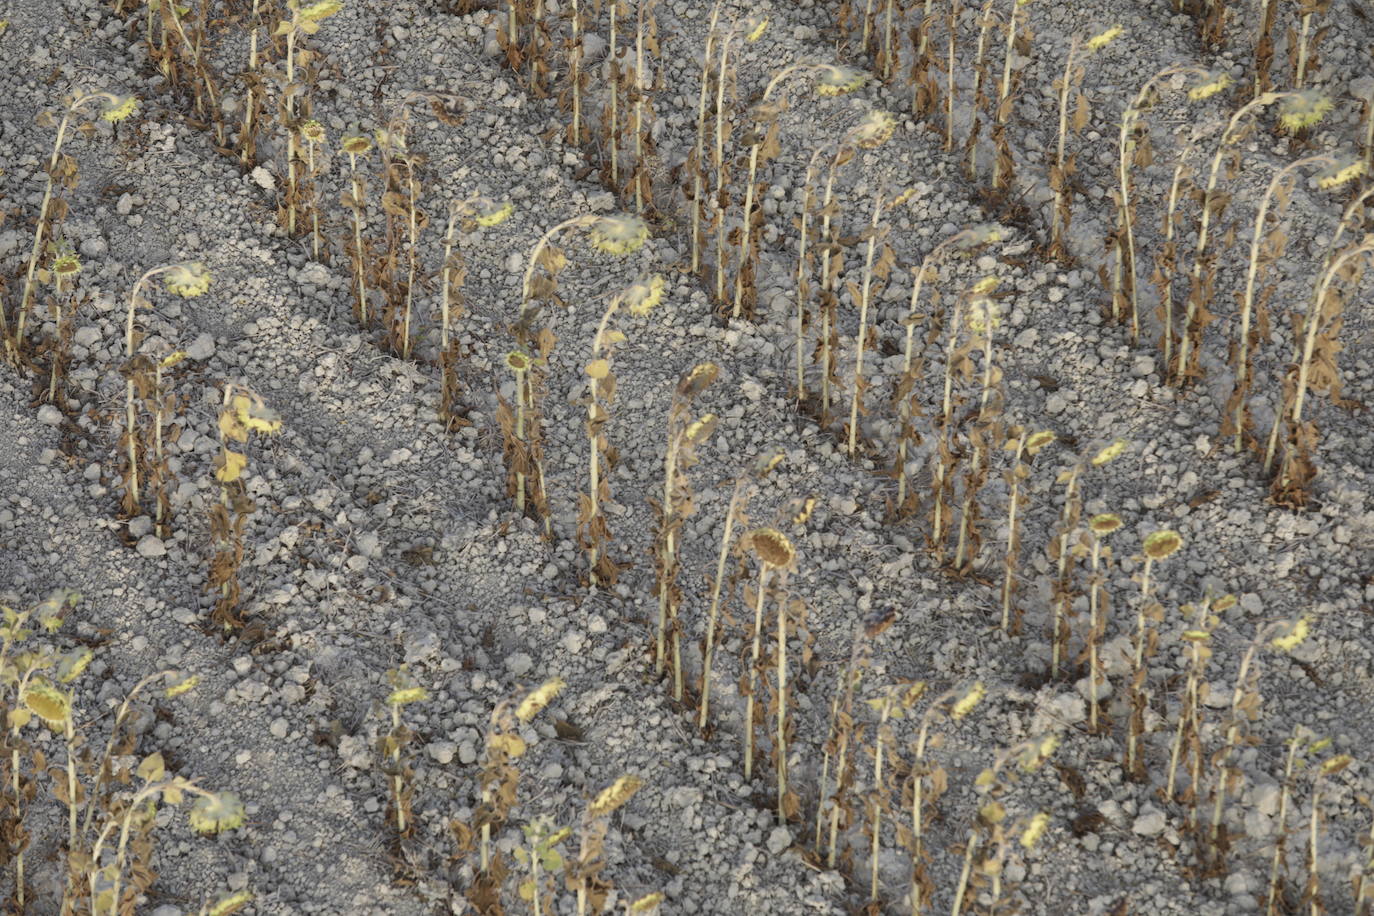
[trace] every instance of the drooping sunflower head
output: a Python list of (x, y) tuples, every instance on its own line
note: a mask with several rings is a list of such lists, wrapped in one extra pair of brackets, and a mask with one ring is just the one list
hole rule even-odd
[(630, 799), (644, 784), (643, 779), (631, 774), (620, 777), (611, 785), (601, 792), (588, 808), (587, 815), (590, 820), (606, 817), (627, 803)]
[(389, 694), (386, 703), (391, 706), (402, 706), (410, 703), (426, 701), (429, 697), (429, 693), (421, 686), (410, 686), (396, 689)]
[(66, 653), (59, 657), (55, 675), (60, 683), (70, 683), (82, 674), (94, 657), (93, 651), (86, 647), (79, 647)]
[(1198, 79), (1188, 90), (1189, 99), (1195, 101), (1203, 100), (1213, 96), (1225, 90), (1232, 82), (1231, 76), (1221, 71), (1214, 71)]
[(1356, 157), (1348, 156), (1337, 161), (1316, 175), (1316, 180), (1319, 187), (1323, 189), (1332, 189), (1343, 185), (1366, 172), (1366, 165), (1364, 161)]
[(1314, 89), (1308, 89), (1286, 94), (1280, 106), (1280, 121), (1287, 130), (1294, 131), (1309, 128), (1321, 121), (1324, 116), (1333, 109), (1333, 100)]
[(1126, 440), (1119, 438), (1101, 449), (1093, 456), (1090, 462), (1093, 466), (1102, 466), (1116, 459), (1125, 452), (1127, 445)]
[(972, 300), (969, 304), (967, 316), (967, 323), (972, 331), (978, 334), (986, 334), (991, 330), (995, 330), (1001, 323), (1001, 309), (994, 299), (981, 296)]
[(887, 111), (875, 109), (869, 111), (860, 122), (851, 132), (851, 137), (856, 145), (864, 149), (875, 149), (885, 143), (893, 136), (896, 126), (896, 117)]
[(1001, 241), (1006, 237), (1006, 232), (998, 225), (991, 223), (982, 223), (968, 229), (966, 238), (963, 247), (970, 248)]
[(360, 131), (356, 130), (344, 135), (341, 140), (341, 150), (346, 154), (352, 156), (366, 155), (372, 148), (372, 139), (367, 134)]
[(1284, 651), (1290, 652), (1307, 639), (1310, 633), (1310, 625), (1309, 618), (1303, 616), (1285, 625), (1282, 634), (1270, 640), (1270, 645), (1274, 648)]
[(1054, 442), (1056, 438), (1056, 434), (1050, 430), (1041, 430), (1031, 434), (1026, 441), (1025, 447), (1027, 452), (1033, 456), (1039, 451)]
[(301, 124), (300, 129), (301, 138), (310, 144), (322, 144), (326, 138), (326, 132), (324, 126), (317, 119), (308, 119)]
[(300, 9), (300, 17), (304, 20), (310, 22), (318, 22), (341, 11), (342, 3), (337, 0), (322, 0)]
[(524, 697), (518, 706), (516, 712), (516, 717), (522, 722), (528, 723), (553, 700), (566, 684), (562, 679), (557, 677), (547, 681)]
[(62, 726), (70, 719), (72, 712), (70, 696), (66, 693), (45, 680), (38, 680), (28, 685), (22, 694), (21, 701), (28, 711), (37, 716), (46, 724), (54, 728)]
[(599, 217), (591, 226), (590, 234), (593, 245), (599, 250), (610, 254), (623, 255), (634, 252), (646, 242), (649, 236), (648, 224), (640, 217), (628, 214)]
[(233, 792), (223, 791), (199, 797), (189, 812), (189, 820), (191, 828), (201, 834), (217, 833), (238, 828), (245, 822), (245, 806), (241, 799)]
[(69, 251), (57, 256), (52, 263), (51, 271), (54, 278), (60, 282), (70, 281), (81, 272), (81, 262), (75, 254)]
[(182, 695), (195, 688), (200, 682), (200, 675), (184, 672), (176, 672), (169, 676), (163, 695), (170, 698)]
[(1028, 850), (1034, 847), (1044, 835), (1050, 822), (1050, 815), (1046, 812), (1039, 812), (1032, 817), (1023, 831), (1019, 839), (1019, 843), (1023, 848)]
[(677, 389), (677, 397), (683, 400), (691, 400), (697, 396), (714, 382), (720, 371), (719, 366), (711, 362), (704, 362), (696, 365), (681, 377)]
[(1145, 556), (1152, 560), (1157, 561), (1169, 558), (1183, 546), (1183, 540), (1179, 532), (1169, 529), (1163, 529), (1152, 533), (1146, 537), (1143, 546)]
[(1124, 33), (1124, 28), (1118, 24), (1110, 27), (1088, 39), (1085, 43), (1085, 48), (1092, 53), (1100, 50), (1105, 47), (1122, 34)]
[(121, 121), (132, 115), (138, 106), (138, 98), (132, 95), (122, 96), (112, 94), (104, 98), (104, 104), (100, 116), (104, 120), (112, 123)]
[(789, 568), (796, 559), (796, 551), (789, 538), (776, 529), (770, 528), (762, 528), (754, 531), (751, 536), (751, 545), (755, 554), (765, 566), (776, 568)]
[(1120, 516), (1113, 513), (1104, 513), (1093, 516), (1089, 523), (1090, 530), (1098, 537), (1104, 537), (1118, 530), (1123, 525)]
[(846, 94), (856, 91), (864, 85), (868, 78), (868, 74), (856, 68), (838, 65), (824, 64), (820, 66), (816, 86), (817, 95), (833, 97)]
[(518, 350), (513, 350), (506, 353), (505, 362), (507, 367), (516, 373), (522, 373), (528, 370), (531, 364), (531, 358), (525, 353)]
[(964, 695), (957, 700), (951, 709), (950, 719), (959, 720), (967, 716), (986, 696), (986, 686), (979, 680), (971, 685)]
[(498, 202), (488, 197), (483, 196), (475, 199), (472, 204), (473, 221), (479, 226), (487, 228), (497, 225), (505, 221), (513, 212), (513, 203), (509, 200)]
[(662, 275), (655, 274), (646, 278), (641, 278), (626, 288), (623, 294), (625, 307), (635, 317), (646, 317), (664, 298), (665, 282)]
[(185, 298), (198, 297), (209, 289), (211, 281), (211, 274), (204, 262), (194, 261), (176, 265), (167, 272), (164, 282), (168, 291)]
[(243, 890), (222, 897), (206, 910), (206, 916), (230, 916), (254, 900), (253, 892), (247, 890)]

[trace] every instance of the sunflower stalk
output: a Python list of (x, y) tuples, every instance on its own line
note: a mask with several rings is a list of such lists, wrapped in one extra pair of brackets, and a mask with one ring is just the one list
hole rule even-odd
[(655, 671), (662, 677), (671, 653), (673, 676), (673, 699), (682, 703), (684, 691), (681, 657), (681, 626), (678, 615), (682, 596), (678, 581), (681, 570), (679, 542), (684, 521), (694, 510), (690, 483), (686, 471), (696, 463), (695, 449), (709, 438), (715, 427), (717, 416), (709, 413), (691, 421), (689, 413), (695, 400), (719, 375), (719, 367), (707, 361), (692, 368), (679, 382), (670, 407), (664, 465), (664, 489), (662, 499), (657, 508), (659, 517), (654, 549), (657, 593), (659, 609), (655, 649)]

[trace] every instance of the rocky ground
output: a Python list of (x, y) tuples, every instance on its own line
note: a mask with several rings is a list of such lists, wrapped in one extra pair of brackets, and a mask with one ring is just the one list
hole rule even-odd
[[(525, 725), (516, 804), (495, 839), (507, 862), (539, 817), (576, 828), (590, 799), (625, 773), (645, 784), (612, 818), (604, 852), (614, 911), (659, 890), (670, 913), (848, 913), (869, 901), (870, 838), (864, 833), (879, 713), (862, 702), (907, 679), (927, 682), (926, 697), (887, 731), (892, 799), (901, 802), (920, 715), (937, 695), (981, 681), (988, 697), (958, 723), (937, 715), (931, 754), (949, 785), (927, 816), (931, 912), (951, 909), (981, 797), (973, 780), (1007, 748), (1052, 734), (1060, 740), (1048, 764), (1007, 781), (1009, 839), (999, 912), (1209, 914), (1262, 912), (1275, 841), (1286, 839), (1288, 905), (1303, 900), (1307, 834), (1319, 761), (1349, 753), (1354, 764), (1320, 781), (1319, 890), (1328, 913), (1353, 913), (1370, 831), (1374, 570), (1373, 281), (1351, 280), (1338, 361), (1345, 407), (1314, 396), (1318, 474), (1306, 509), (1275, 506), (1256, 456), (1232, 453), (1219, 425), (1232, 380), (1226, 357), (1256, 202), (1277, 167), (1313, 151), (1360, 149), (1360, 94), (1374, 88), (1374, 8), (1365, 0), (1332, 0), (1312, 85), (1335, 107), (1299, 146), (1262, 126), (1238, 145), (1233, 239), (1217, 230), (1218, 278), (1198, 384), (1166, 385), (1153, 289), (1141, 276), (1142, 338), (1105, 319), (1101, 280), (1120, 113), (1148, 76), (1175, 62), (1227, 71), (1241, 86), (1200, 103), (1169, 92), (1150, 115), (1157, 161), (1138, 173), (1139, 245), (1154, 252), (1180, 135), (1197, 128), (1209, 152), (1223, 120), (1248, 99), (1255, 13), (1237, 6), (1218, 52), (1168, 0), (1032, 4), (1010, 137), (1018, 176), (1011, 206), (993, 206), (942, 142), (942, 117), (914, 117), (904, 81), (826, 99), (796, 78), (767, 180), (756, 315), (728, 321), (714, 315), (709, 284), (686, 271), (690, 222), (667, 177), (692, 146), (709, 3), (660, 0), (652, 166), (661, 213), (645, 246), (620, 258), (569, 237), (558, 289), (566, 304), (541, 316), (556, 337), (543, 412), (553, 540), (508, 499), (496, 394), (514, 396), (505, 360), (531, 245), (559, 220), (621, 209), (594, 169), (599, 152), (565, 143), (566, 114), (505, 65), (496, 36), (502, 10), (349, 0), (307, 40), (322, 55), (313, 106), (334, 151), (345, 128), (384, 126), (414, 93), (444, 93), (445, 119), (416, 104), (406, 142), (423, 157), (424, 270), (437, 273), (447, 204), (476, 192), (515, 205), (501, 225), (461, 232), (467, 310), (457, 322), (467, 425), (450, 432), (440, 420), (435, 289), (420, 296), (421, 343), (414, 359), (396, 358), (354, 320), (348, 263), (339, 244), (325, 265), (273, 220), (284, 182), (281, 144), (268, 128), (251, 169), (222, 154), (146, 56), (144, 7), (14, 1), (0, 6), (0, 256), (13, 323), (54, 132), (34, 119), (76, 87), (138, 95), (137, 114), (67, 143), (80, 172), (63, 229), (82, 261), (67, 395), (47, 404), (44, 363), (0, 369), (0, 586), (19, 609), (64, 586), (83, 593), (52, 645), (93, 647), (96, 659), (72, 685), (77, 726), (102, 748), (119, 702), (139, 679), (166, 668), (196, 672), (201, 683), (175, 700), (150, 692), (133, 705), (131, 758), (162, 751), (171, 771), (244, 799), (245, 825), (206, 839), (164, 803), (139, 913), (173, 916), (247, 888), (250, 913), (467, 913), (477, 858), (458, 852), (452, 824), (472, 824), (492, 710), (554, 676), (566, 683), (550, 707)], [(945, 266), (931, 296), (945, 310), (979, 277), (997, 275), (1004, 318), (997, 343), (1006, 421), (1059, 436), (1031, 463), (1020, 566), (1021, 634), (1000, 629), (1008, 457), (1001, 456), (982, 495), (984, 543), (970, 572), (952, 577), (929, 550), (929, 509), (890, 521), (897, 428), (888, 405), (900, 377), (911, 271), (940, 240), (982, 222), (997, 225), (1004, 240)], [(694, 684), (723, 520), (735, 480), (772, 448), (785, 457), (753, 494), (749, 519), (787, 531), (799, 555), (785, 587), (804, 607), (805, 637), (795, 639), (790, 779), (801, 813), (779, 825), (768, 758), (744, 781), (742, 667), (753, 610), (731, 583), (707, 734), (654, 673), (653, 496), (661, 492), (666, 421), (678, 378), (704, 360), (722, 371), (697, 404), (720, 418), (690, 471), (696, 512), (682, 527), (684, 661)], [(896, 114), (894, 138), (845, 165), (836, 189), (841, 234), (859, 235), (879, 189), (915, 192), (889, 219), (894, 268), (875, 296), (861, 455), (850, 457), (838, 423), (823, 431), (792, 399), (797, 229), (808, 157), (876, 107)], [(170, 378), (181, 434), (170, 446), (174, 521), (166, 535), (120, 512), (125, 301), (145, 269), (185, 260), (204, 261), (214, 278), (206, 294), (182, 300), (159, 289), (138, 317), (146, 352), (187, 351)], [(1103, 582), (1114, 601), (1105, 636), (1110, 731), (1089, 732), (1086, 671), (1048, 679), (1053, 537), (1064, 494), (1054, 475), (1117, 438), (1126, 453), (1082, 475), (1083, 512), (1121, 515)], [(1263, 627), (1307, 616), (1312, 634), (1289, 653), (1261, 645), (1247, 671), (1258, 694), (1225, 813), (1233, 845), (1219, 869), (1189, 827), (1190, 807), (1162, 793), (1189, 662), (1182, 606), (1229, 592), (1238, 600), (1215, 628), (1201, 731), (1206, 821), (1241, 661)], [(647, 316), (621, 315), (609, 440), (620, 453), (609, 479), (614, 556), (633, 565), (612, 588), (589, 588), (574, 531), (588, 461), (584, 369), (606, 297), (651, 272), (666, 278), (666, 299)], [(224, 384), (247, 386), (281, 416), (281, 432), (249, 443), (241, 629), (224, 638), (208, 620), (217, 596), (207, 590), (218, 415)], [(1349, 195), (1302, 180), (1281, 220), (1289, 248), (1271, 269), (1273, 325), (1256, 368), (1256, 429), (1267, 433), (1300, 312)], [(740, 100), (751, 99), (782, 65), (805, 59), (873, 68), (834, 2), (725, 3), (722, 22), (765, 13), (768, 30), (732, 46)], [(856, 695), (855, 812), (836, 868), (814, 854), (812, 830), (832, 709), (859, 624), (890, 612)], [(1073, 140), (1081, 185), (1064, 264), (1045, 258), (1060, 74), (1068, 44), (1116, 23), (1125, 33), (1083, 61), (1089, 117)], [(1149, 573), (1163, 615), (1149, 668), (1143, 782), (1124, 773), (1125, 690), (1147, 534), (1176, 529), (1184, 547)], [(429, 696), (404, 708), (415, 824), (398, 844), (378, 742), (391, 728), (389, 673), (400, 669)], [(63, 816), (40, 774), (26, 857), (31, 912), (59, 911)], [(910, 912), (910, 858), (890, 823), (881, 834), (876, 912)], [(246, 57), (245, 3), (211, 4), (211, 68), (233, 75)], [(329, 152), (320, 194), (330, 236), (347, 236), (347, 156)], [(956, 133), (966, 137), (977, 9), (962, 17)], [(1332, 742), (1300, 761), (1279, 823), (1286, 743), (1298, 726)], [(841, 305), (840, 402), (847, 407), (859, 319), (848, 294)], [(587, 41), (593, 112), (602, 105), (607, 10)], [(944, 345), (929, 345), (920, 409), (938, 413)], [(33, 723), (23, 735), (51, 761), (65, 760), (61, 737)], [(910, 455), (917, 488), (929, 494), (933, 437)], [(1038, 811), (1050, 815), (1043, 839), (1023, 850), (1014, 831)], [(861, 283), (863, 242), (854, 242), (841, 279)], [(1274, 58), (1279, 89), (1291, 82), (1285, 38)], [(513, 874), (503, 890), (506, 911), (526, 912)], [(1195, 205), (1179, 230), (1185, 252), (1196, 239)], [(1278, 35), (1300, 20), (1280, 2)], [(992, 906), (987, 883), (963, 910)], [(575, 912), (560, 878), (555, 912)]]

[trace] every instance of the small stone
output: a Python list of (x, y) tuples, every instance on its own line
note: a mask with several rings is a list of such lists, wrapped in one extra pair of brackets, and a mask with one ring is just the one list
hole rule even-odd
[(142, 515), (128, 521), (128, 531), (132, 537), (140, 538), (152, 531), (152, 521), (147, 515)]
[(213, 336), (208, 333), (200, 333), (187, 349), (188, 357), (195, 360), (205, 360), (214, 354), (216, 348)]
[(441, 765), (446, 765), (450, 763), (457, 752), (457, 745), (451, 741), (436, 741), (426, 745), (426, 752), (435, 762)]
[(518, 652), (508, 656), (505, 660), (505, 665), (512, 675), (517, 677), (521, 677), (528, 673), (533, 667), (533, 660), (528, 653)]
[(247, 656), (240, 656), (232, 660), (231, 664), (237, 675), (241, 677), (246, 675), (253, 669), (253, 663), (251, 657)]
[(289, 724), (285, 718), (281, 717), (276, 717), (269, 726), (269, 732), (276, 738), (281, 739), (285, 739), (289, 730)]
[(1153, 805), (1147, 803), (1142, 809), (1142, 813), (1137, 816), (1132, 826), (1132, 831), (1136, 834), (1144, 836), (1156, 836), (1163, 832), (1167, 824), (1164, 812)]
[(165, 545), (161, 539), (151, 534), (147, 534), (140, 539), (136, 547), (137, 554), (145, 558), (156, 558), (165, 556), (167, 552)]
[(132, 196), (126, 192), (120, 196), (116, 204), (116, 212), (122, 216), (127, 216), (131, 213), (133, 206)]
[(63, 419), (63, 415), (57, 408), (50, 404), (45, 404), (38, 409), (37, 416), (39, 422), (52, 427), (56, 427), (61, 425)]
[(108, 251), (108, 246), (105, 240), (98, 236), (85, 239), (81, 242), (79, 250), (82, 255), (88, 258), (98, 258), (104, 255)]
[(275, 179), (271, 172), (261, 165), (252, 170), (251, 177), (254, 183), (264, 190), (270, 191), (275, 188)]
[(784, 827), (776, 827), (770, 832), (767, 842), (767, 847), (770, 853), (775, 856), (781, 855), (792, 843), (792, 836), (789, 830)]
[(458, 758), (460, 763), (464, 765), (471, 765), (477, 758), (477, 750), (475, 744), (469, 740), (461, 744), (458, 749)]

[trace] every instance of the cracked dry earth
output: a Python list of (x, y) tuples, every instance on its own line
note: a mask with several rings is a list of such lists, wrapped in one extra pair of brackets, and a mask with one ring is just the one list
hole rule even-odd
[[(567, 114), (505, 65), (497, 39), (505, 4), (466, 11), (429, 2), (349, 0), (308, 39), (320, 57), (313, 106), (333, 148), (346, 127), (384, 125), (415, 93), (443, 93), (444, 118), (417, 104), (406, 142), (422, 156), (423, 272), (437, 275), (447, 203), (478, 193), (515, 205), (503, 224), (460, 234), (466, 307), (455, 323), (466, 425), (449, 432), (440, 419), (436, 284), (417, 296), (420, 347), (403, 361), (355, 322), (348, 261), (347, 156), (328, 152), (319, 193), (334, 256), (325, 264), (275, 223), (284, 181), (282, 131), (269, 124), (250, 168), (218, 153), (187, 99), (148, 64), (144, 7), (10, 0), (0, 3), (0, 257), (13, 321), (54, 133), (34, 120), (75, 87), (138, 95), (136, 115), (68, 142), (81, 173), (62, 230), (82, 260), (66, 394), (47, 404), (43, 363), (0, 369), (0, 586), (17, 609), (65, 586), (82, 593), (52, 645), (93, 647), (95, 660), (71, 686), (76, 723), (94, 748), (108, 740), (115, 708), (138, 679), (167, 668), (200, 675), (183, 697), (140, 696), (128, 721), (130, 763), (161, 750), (170, 771), (243, 798), (244, 825), (206, 838), (170, 803), (158, 810), (148, 884), (128, 900), (133, 912), (173, 916), (248, 889), (247, 914), (472, 912), (477, 854), (460, 851), (452, 825), (474, 823), (489, 724), (496, 704), (556, 676), (566, 684), (548, 708), (524, 725), (515, 804), (492, 838), (510, 868), (498, 906), (519, 914), (522, 825), (577, 826), (595, 795), (626, 773), (645, 784), (609, 821), (604, 856), (610, 913), (660, 891), (664, 914), (912, 912), (910, 833), (903, 838), (917, 728), (933, 697), (981, 682), (987, 697), (958, 721), (937, 714), (928, 756), (948, 789), (926, 809), (927, 912), (993, 910), (991, 874), (956, 903), (969, 830), (991, 830), (977, 775), (1023, 741), (1058, 737), (1048, 764), (1009, 776), (999, 791), (1008, 835), (997, 913), (1263, 913), (1276, 842), (1286, 851), (1281, 912), (1311, 911), (1306, 846), (1319, 761), (1349, 753), (1354, 762), (1320, 780), (1317, 885), (1326, 913), (1355, 913), (1371, 847), (1374, 537), (1374, 281), (1350, 279), (1338, 365), (1346, 406), (1314, 395), (1318, 472), (1304, 510), (1275, 506), (1257, 457), (1232, 451), (1219, 425), (1233, 379), (1227, 358), (1255, 207), (1273, 171), (1305, 152), (1264, 119), (1241, 143), (1230, 211), (1237, 233), (1216, 247), (1217, 284), (1197, 382), (1174, 388), (1160, 359), (1159, 291), (1141, 276), (1141, 338), (1103, 316), (1119, 115), (1149, 75), (1177, 62), (1232, 74), (1236, 90), (1195, 103), (1171, 90), (1149, 114), (1157, 161), (1136, 175), (1141, 251), (1156, 251), (1173, 162), (1191, 129), (1210, 154), (1225, 118), (1248, 99), (1254, 10), (1236, 3), (1217, 51), (1168, 0), (1031, 2), (1010, 135), (1017, 179), (1007, 205), (992, 203), (943, 144), (941, 115), (913, 116), (908, 86), (873, 80), (850, 96), (818, 98), (803, 75), (789, 84), (776, 158), (765, 165), (755, 316), (716, 318), (710, 283), (689, 273), (689, 210), (670, 177), (692, 147), (710, 3), (658, 0), (651, 168), (659, 214), (646, 245), (621, 258), (566, 237), (559, 306), (540, 316), (555, 336), (543, 412), (552, 540), (508, 498), (496, 395), (514, 396), (505, 360), (531, 245), (559, 220), (621, 209), (595, 170), (605, 143), (566, 144)], [(982, 548), (961, 577), (943, 570), (929, 544), (934, 434), (908, 455), (920, 510), (893, 522), (895, 413), (912, 271), (942, 239), (988, 222), (1002, 240), (944, 264), (922, 310), (946, 312), (982, 276), (999, 277), (1001, 401), (1006, 422), (1058, 434), (1029, 464), (1017, 576), (1021, 632), (1000, 627), (1010, 453), (997, 453), (982, 494)], [(895, 136), (844, 166), (836, 187), (840, 235), (861, 236), (877, 191), (914, 191), (887, 219), (893, 269), (874, 289), (860, 455), (850, 457), (838, 422), (824, 430), (793, 401), (797, 232), (809, 156), (876, 107), (896, 114)], [(752, 494), (749, 522), (788, 531), (798, 556), (784, 587), (796, 603), (788, 766), (798, 814), (779, 824), (767, 728), (752, 781), (742, 777), (750, 591), (727, 582), (707, 733), (694, 715), (709, 590), (733, 482), (773, 448), (784, 458)], [(178, 399), (169, 532), (120, 513), (125, 301), (145, 269), (185, 260), (204, 261), (214, 280), (198, 298), (154, 292), (138, 319), (146, 352), (187, 351), (168, 383)], [(1081, 475), (1082, 516), (1119, 514), (1101, 584), (1113, 598), (1103, 640), (1102, 729), (1089, 730), (1086, 667), (1049, 679), (1054, 540), (1065, 494), (1055, 475), (1117, 438), (1125, 453)], [(703, 360), (721, 368), (697, 404), (719, 418), (690, 471), (695, 510), (680, 531), (685, 707), (655, 673), (654, 505), (661, 492), (667, 417), (679, 378)], [(650, 272), (666, 278), (665, 299), (647, 316), (619, 315), (608, 517), (614, 558), (632, 564), (612, 587), (589, 588), (574, 532), (588, 468), (584, 368), (606, 297)], [(249, 442), (240, 631), (217, 633), (208, 585), (218, 410), (227, 383), (254, 390), (282, 419), (279, 433)], [(1254, 368), (1256, 430), (1272, 422), (1299, 312), (1348, 199), (1302, 180), (1279, 221), (1290, 241), (1271, 269), (1273, 323)], [(837, 2), (724, 3), (721, 23), (765, 13), (769, 28), (732, 54), (741, 107), (784, 65), (806, 59), (871, 68), (854, 20), (841, 32)], [(1221, 765), (1234, 771), (1223, 815), (1231, 843), (1219, 867), (1164, 784), (1190, 663), (1184, 606), (1234, 594), (1211, 637), (1199, 736), (1205, 825)], [(1306, 137), (1307, 151), (1359, 149), (1361, 96), (1374, 86), (1374, 9), (1364, 0), (1332, 0), (1310, 84), (1335, 107)], [(1115, 24), (1124, 34), (1084, 61), (1085, 123), (1074, 138), (1079, 186), (1063, 264), (1046, 259), (1060, 71), (1069, 42)], [(816, 804), (834, 792), (831, 721), (861, 622), (886, 619), (855, 693), (849, 808), (834, 865), (815, 853)], [(1184, 546), (1149, 570), (1159, 644), (1146, 665), (1142, 780), (1123, 770), (1130, 665), (1147, 534), (1174, 529)], [(56, 914), (63, 892), (64, 814), (40, 773), (26, 857), (28, 911)], [(380, 741), (391, 727), (389, 672), (400, 669), (428, 698), (404, 706), (413, 826), (398, 843)], [(203, 0), (226, 112), (241, 102), (250, 3)], [(978, 7), (959, 17), (955, 134), (967, 136)], [(588, 118), (602, 111), (608, 8), (587, 12)], [(848, 292), (839, 308), (838, 402), (848, 405), (859, 315)], [(886, 736), (888, 816), (873, 857), (868, 827), (877, 734)], [(915, 398), (925, 419), (939, 412), (945, 348), (932, 340)], [(926, 695), (880, 728), (882, 691), (917, 679)], [(1260, 640), (1261, 628), (1305, 617), (1311, 635), (1287, 652)], [(1331, 739), (1283, 785), (1288, 740)], [(62, 737), (33, 723), (23, 735), (52, 762), (64, 760)], [(1252, 717), (1229, 718), (1238, 677), (1260, 696)], [(921, 4), (896, 12), (904, 68)], [(862, 282), (863, 242), (852, 242), (838, 288)], [(577, 911), (560, 875), (548, 883), (553, 913)], [(1076, 659), (1088, 619), (1084, 585), (1069, 650)], [(1218, 763), (1229, 722), (1243, 720), (1244, 740)], [(1033, 847), (1015, 841), (1038, 812), (1049, 820)], [(556, 38), (566, 37), (568, 3), (547, 3)], [(1196, 205), (1187, 205), (1180, 244), (1195, 243)], [(745, 153), (739, 108), (727, 155)], [(1281, 37), (1274, 79), (1290, 79)], [(1285, 1), (1278, 33), (1299, 22)], [(13, 901), (13, 861), (0, 884)]]

